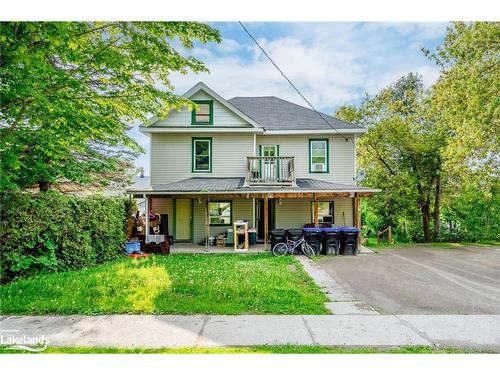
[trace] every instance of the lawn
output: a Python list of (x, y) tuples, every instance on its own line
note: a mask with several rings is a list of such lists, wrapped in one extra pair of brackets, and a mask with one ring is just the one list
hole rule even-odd
[(473, 349), (451, 348), (438, 348), (426, 346), (413, 346), (393, 348), (355, 348), (299, 345), (264, 345), (260, 346), (240, 347), (200, 348), (196, 347), (190, 348), (166, 348), (152, 349), (136, 348), (132, 349), (118, 348), (69, 347), (49, 347), (45, 351), (36, 353), (25, 351), (15, 351), (7, 349), (5, 346), (0, 346), (0, 354), (106, 354), (373, 354), (377, 353), (396, 354), (455, 354), (478, 353), (496, 353), (493, 351)]
[(391, 245), (386, 239), (382, 240), (380, 244), (377, 243), (377, 239), (372, 237), (368, 237), (363, 245), (371, 249), (378, 250), (399, 248), (418, 247), (433, 247), (449, 249), (453, 249), (468, 246), (486, 247), (491, 246), (500, 246), (500, 244), (498, 241), (488, 240), (480, 241), (475, 243), (461, 242), (456, 243), (448, 242), (417, 243), (413, 243), (399, 242), (395, 241)]
[(16, 281), (0, 286), (0, 313), (32, 315), (43, 314), (83, 314), (87, 315), (116, 313), (145, 314), (329, 314), (324, 305), (326, 298), (293, 257), (274, 257), (268, 254), (252, 255), (177, 254), (169, 256), (154, 256), (144, 259), (133, 259), (124, 257), (119, 260), (84, 270), (44, 274)]

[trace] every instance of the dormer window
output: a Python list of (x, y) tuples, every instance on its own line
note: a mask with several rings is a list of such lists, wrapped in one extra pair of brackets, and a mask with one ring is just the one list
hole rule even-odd
[(197, 108), (192, 110), (192, 125), (213, 125), (213, 101), (209, 100), (193, 100), (197, 104)]

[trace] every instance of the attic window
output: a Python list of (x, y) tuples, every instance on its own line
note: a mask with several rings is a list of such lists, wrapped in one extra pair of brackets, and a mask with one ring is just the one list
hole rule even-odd
[(198, 101), (196, 100), (193, 102), (197, 104), (197, 108), (192, 110), (192, 125), (213, 125), (213, 101), (209, 100), (200, 100)]

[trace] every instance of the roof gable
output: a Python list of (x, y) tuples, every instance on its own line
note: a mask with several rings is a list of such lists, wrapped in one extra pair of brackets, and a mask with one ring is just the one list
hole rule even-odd
[(187, 99), (194, 99), (201, 94), (204, 93), (218, 102), (226, 109), (230, 112), (254, 127), (261, 128), (262, 126), (257, 122), (241, 111), (218, 94), (204, 83), (203, 82), (199, 82), (185, 93), (182, 96)]

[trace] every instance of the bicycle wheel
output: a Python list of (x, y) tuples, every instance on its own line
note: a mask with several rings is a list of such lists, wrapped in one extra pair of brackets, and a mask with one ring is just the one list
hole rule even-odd
[(315, 255), (314, 249), (307, 243), (305, 241), (302, 246), (302, 250), (303, 254), (310, 258)]
[(285, 243), (277, 243), (272, 250), (273, 255), (276, 256), (281, 256), (286, 255), (289, 251), (288, 245)]

